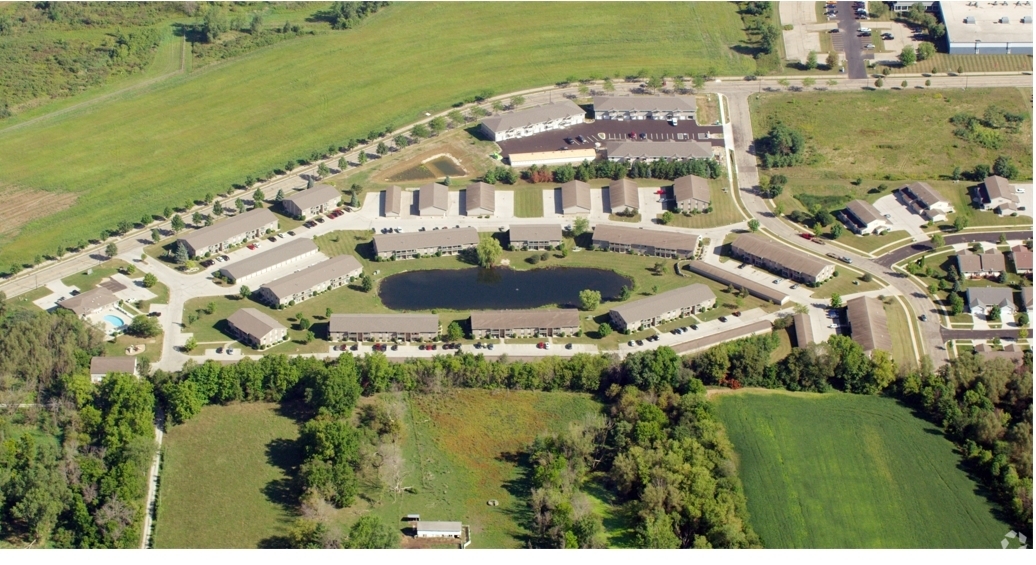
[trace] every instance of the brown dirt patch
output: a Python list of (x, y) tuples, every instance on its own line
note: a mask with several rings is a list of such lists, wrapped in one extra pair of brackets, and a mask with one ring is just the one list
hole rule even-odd
[(0, 239), (13, 237), (19, 232), (21, 227), (32, 220), (50, 215), (70, 207), (77, 199), (78, 195), (74, 193), (54, 193), (46, 191), (0, 185), (0, 193), (4, 200), (4, 206), (0, 207)]

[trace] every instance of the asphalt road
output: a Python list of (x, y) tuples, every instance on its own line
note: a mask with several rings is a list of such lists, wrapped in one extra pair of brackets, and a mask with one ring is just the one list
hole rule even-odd
[(846, 71), (850, 79), (864, 79), (868, 78), (866, 67), (862, 52), (862, 40), (857, 34), (859, 23), (855, 18), (852, 2), (845, 1), (837, 3), (837, 13), (839, 25), (839, 32), (842, 36), (843, 47), (846, 58)]
[[(877, 258), (875, 262), (887, 268), (891, 268), (895, 264), (917, 254), (931, 251), (934, 247), (928, 242), (919, 242), (912, 245), (896, 249)], [(979, 242), (998, 243), (1000, 233), (964, 233), (944, 236), (946, 243), (951, 244)], [(1016, 231), (1014, 232), (1005, 232), (1007, 239), (1012, 240), (1033, 239), (1033, 231)]]
[(944, 342), (951, 340), (988, 340), (997, 337), (1014, 340), (1018, 337), (1018, 328), (978, 330), (968, 329), (954, 329), (942, 328), (942, 335)]

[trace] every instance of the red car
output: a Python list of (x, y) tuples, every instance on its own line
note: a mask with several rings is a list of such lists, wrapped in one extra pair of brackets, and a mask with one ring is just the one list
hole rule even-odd
[(814, 236), (812, 235), (814, 234), (806, 233), (800, 233), (800, 236), (803, 238), (808, 240), (812, 240)]
[(256, 248), (257, 247), (253, 244), (249, 244), (248, 243), (247, 248), (251, 250), (255, 250)]

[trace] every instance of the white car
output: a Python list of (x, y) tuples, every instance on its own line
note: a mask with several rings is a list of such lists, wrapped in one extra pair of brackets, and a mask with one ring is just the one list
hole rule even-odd
[(836, 329), (836, 330), (840, 327), (836, 324), (831, 324), (827, 327), (830, 329)]
[(234, 353), (234, 349), (230, 347), (227, 347), (226, 350), (225, 350), (228, 355)]
[(1015, 192), (1019, 194), (1023, 194), (1025, 193), (1025, 189), (1024, 188), (1016, 187), (1015, 190)]
[(633, 347), (635, 345), (634, 341), (630, 340), (628, 343), (628, 346)]

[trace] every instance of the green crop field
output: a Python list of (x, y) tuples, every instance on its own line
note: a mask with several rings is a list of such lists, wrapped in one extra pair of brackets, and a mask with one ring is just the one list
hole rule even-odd
[(298, 496), (290, 494), (292, 476), (302, 457), (294, 447), (298, 432), (295, 421), (280, 414), (277, 404), (248, 403), (225, 406), (207, 406), (189, 422), (171, 428), (165, 438), (165, 456), (162, 473), (154, 541), (155, 548), (256, 548), (264, 539), (284, 534), (294, 518), (293, 511)]
[(913, 416), (909, 409), (888, 398), (854, 395), (746, 391), (716, 396), (718, 411), (739, 456), (739, 468), (747, 497), (752, 524), (768, 548), (997, 548), (1010, 527), (995, 516), (996, 508), (978, 492), (982, 489), (959, 468), (960, 457), (938, 428)]
[(218, 64), (17, 129), (0, 132), (0, 193), (44, 191), (53, 198), (49, 216), (0, 217), (6, 225), (21, 226), (0, 236), (0, 264), (30, 261), (36, 254), (97, 237), (101, 230), (211, 192), (221, 192), (250, 175), (259, 175), (297, 158), (390, 125), (401, 126), (484, 90), (500, 93), (558, 82), (570, 77), (699, 72), (714, 65), (720, 74), (746, 74), (754, 69), (754, 60), (731, 49), (745, 38), (734, 3), (399, 3), (380, 11), (351, 31), (322, 33), (282, 43)]
[[(526, 526), (527, 502), (531, 487), (524, 477), (519, 455), (540, 433), (564, 431), (569, 423), (599, 411), (600, 407), (590, 396), (565, 392), (495, 391), (460, 389), (439, 395), (391, 395), (407, 406), (401, 446), (402, 460), (400, 479), (402, 485), (414, 487), (416, 493), (384, 494), (372, 510), (387, 523), (398, 523), (405, 514), (418, 513), (425, 520), (457, 520), (471, 526), (473, 548), (521, 548), (528, 533)], [(500, 503), (496, 507), (486, 504), (492, 498)]]

